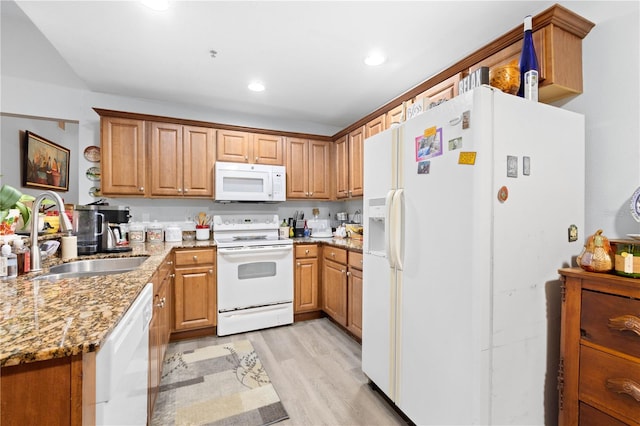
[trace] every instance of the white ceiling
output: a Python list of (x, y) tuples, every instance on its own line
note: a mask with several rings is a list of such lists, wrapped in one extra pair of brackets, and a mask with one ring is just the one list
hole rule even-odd
[[(92, 91), (219, 109), (304, 122), (342, 129), (409, 89), (519, 25), (526, 14), (536, 14), (555, 3), (546, 1), (332, 1), (171, 1), (168, 11), (154, 12), (136, 1), (16, 1), (18, 5), (86, 85)], [(372, 49), (382, 50), (388, 57), (387, 63), (375, 68), (364, 66), (363, 58)], [(265, 82), (266, 90), (260, 93), (249, 92), (246, 87), (252, 78)], [(218, 52), (214, 59), (209, 52), (213, 49)]]

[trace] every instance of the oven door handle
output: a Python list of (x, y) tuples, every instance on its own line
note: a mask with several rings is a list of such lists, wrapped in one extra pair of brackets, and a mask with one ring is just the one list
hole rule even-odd
[(232, 255), (247, 255), (259, 253), (269, 253), (284, 252), (288, 252), (293, 250), (293, 246), (274, 246), (270, 247), (251, 248), (235, 249), (230, 249), (218, 248), (218, 254), (234, 256)]

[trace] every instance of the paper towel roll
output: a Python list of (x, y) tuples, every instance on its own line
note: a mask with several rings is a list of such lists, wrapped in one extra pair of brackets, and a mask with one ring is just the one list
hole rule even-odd
[(77, 236), (64, 236), (61, 238), (62, 252), (62, 260), (67, 260), (78, 257), (77, 250)]

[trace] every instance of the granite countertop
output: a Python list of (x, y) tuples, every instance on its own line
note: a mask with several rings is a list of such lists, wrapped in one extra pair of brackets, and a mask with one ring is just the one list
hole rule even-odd
[(166, 256), (173, 248), (210, 247), (216, 246), (213, 241), (185, 241), (174, 243), (132, 243), (133, 251), (125, 254), (100, 254), (80, 257), (76, 260), (111, 257), (150, 256), (135, 272), (90, 277), (61, 279), (54, 281), (32, 279), (47, 272), (49, 267), (62, 262), (59, 258), (43, 260), (43, 271), (30, 273), (15, 279), (0, 281), (0, 368), (30, 362), (74, 355), (97, 350), (143, 288), (145, 284), (151, 281), (153, 274)]
[[(99, 254), (81, 257), (73, 260), (98, 258), (140, 256), (149, 255), (148, 259), (135, 271), (118, 274), (62, 279), (55, 281), (32, 279), (48, 272), (49, 267), (63, 262), (58, 258), (43, 260), (43, 271), (26, 274), (15, 279), (0, 281), (0, 368), (31, 362), (74, 355), (98, 350), (111, 330), (115, 327), (146, 283), (150, 282), (154, 273), (163, 260), (174, 248), (215, 247), (213, 240), (154, 243), (132, 243), (133, 252), (121, 254)], [(325, 244), (361, 252), (363, 242), (358, 240), (331, 238), (293, 238), (294, 244)]]

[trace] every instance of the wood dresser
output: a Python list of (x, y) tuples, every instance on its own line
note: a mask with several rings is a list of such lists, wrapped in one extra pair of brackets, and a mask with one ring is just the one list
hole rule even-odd
[(640, 425), (640, 279), (627, 278), (608, 273), (590, 273), (578, 268), (567, 268), (559, 271), (562, 276), (562, 323), (558, 380), (559, 396), (559, 425)]

